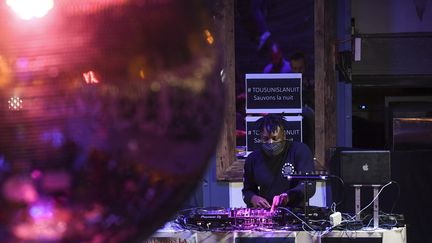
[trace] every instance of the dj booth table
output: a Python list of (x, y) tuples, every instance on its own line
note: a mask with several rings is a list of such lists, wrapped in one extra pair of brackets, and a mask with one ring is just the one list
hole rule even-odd
[(312, 232), (302, 231), (247, 231), (232, 231), (222, 232), (200, 231), (187, 231), (189, 230), (167, 232), (159, 231), (144, 242), (148, 243), (165, 242), (163, 243), (172, 242), (192, 243), (201, 242), (218, 242), (239, 243), (243, 242), (248, 243), (268, 242), (311, 243), (330, 243), (345, 242), (380, 243), (406, 243), (406, 227), (398, 227), (400, 228), (386, 229), (348, 231), (333, 231), (321, 237), (319, 235)]

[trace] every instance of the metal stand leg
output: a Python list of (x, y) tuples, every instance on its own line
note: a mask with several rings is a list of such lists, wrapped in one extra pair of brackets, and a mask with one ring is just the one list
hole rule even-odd
[[(375, 201), (374, 199), (373, 206), (373, 214), (374, 228), (378, 228), (379, 226), (379, 200), (378, 195), (379, 189), (381, 185), (372, 185), (373, 189), (373, 198), (377, 197)], [(361, 198), (360, 194), (362, 185), (353, 185), (355, 190), (355, 210), (356, 220), (361, 220), (360, 209), (361, 211)]]
[(308, 187), (309, 181), (305, 180), (307, 181), (304, 181), (304, 207), (305, 219), (307, 223), (309, 223), (308, 218), (308, 212), (309, 214), (308, 209), (309, 205), (308, 192)]
[(354, 185), (355, 193), (355, 210), (356, 220), (361, 220), (360, 213), (359, 215), (361, 204), (360, 191), (361, 185)]
[[(374, 201), (373, 206), (373, 212), (374, 228), (378, 228), (379, 224), (379, 198), (378, 198)], [(373, 186), (373, 198), (377, 197), (379, 189), (380, 186)]]

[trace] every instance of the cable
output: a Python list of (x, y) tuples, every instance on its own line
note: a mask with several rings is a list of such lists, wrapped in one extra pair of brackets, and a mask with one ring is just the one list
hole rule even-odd
[(333, 175), (329, 175), (329, 177), (333, 178), (337, 178), (341, 183), (342, 188), (341, 192), (342, 190), (342, 196), (341, 200), (338, 200), (340, 201), (336, 203), (334, 210), (336, 210), (336, 207), (341, 204), (344, 200), (345, 196), (344, 189), (345, 191), (345, 184), (343, 180), (339, 176)]
[[(393, 219), (394, 223), (390, 224), (380, 224), (378, 225), (382, 228), (385, 227), (389, 227), (391, 228), (397, 225), (397, 223), (398, 223), (396, 218)], [(374, 220), (372, 216), (369, 217), (371, 217), (368, 223), (365, 227), (365, 228), (369, 228), (371, 223), (372, 223), (373, 219)], [(384, 217), (388, 215), (389, 214), (382, 214), (384, 215), (379, 215), (379, 220)], [(373, 230), (377, 228), (372, 228), (374, 229), (370, 229)]]
[(315, 232), (315, 230), (306, 222), (297, 216), (297, 215), (287, 208), (282, 207), (278, 207), (278, 209), (282, 209), (285, 210), (294, 216), (304, 224), (307, 226), (308, 226), (308, 228)]
[[(392, 224), (380, 224), (381, 227), (389, 227), (391, 228), (397, 225), (398, 223), (398, 221), (396, 217), (394, 217), (393, 221), (395, 222)], [(389, 216), (385, 214), (386, 215), (382, 215), (379, 217)], [(390, 217), (387, 218), (391, 219)]]
[(302, 227), (303, 231), (304, 231), (310, 235), (314, 237), (317, 235), (318, 235), (318, 233), (314, 231), (312, 231), (316, 234), (314, 234), (310, 232), (304, 228), (304, 224), (302, 224)]
[(336, 211), (336, 205), (338, 205), (334, 202), (333, 202), (330, 207), (331, 210), (334, 214)]
[(366, 224), (366, 228), (369, 228), (370, 225), (374, 219), (372, 216), (371, 217), (367, 225)]
[(319, 237), (321, 237), (331, 232), (333, 229), (338, 227), (342, 224), (349, 222), (350, 221), (340, 221), (342, 222), (338, 225), (333, 226), (329, 227), (324, 231), (320, 234), (319, 233)]

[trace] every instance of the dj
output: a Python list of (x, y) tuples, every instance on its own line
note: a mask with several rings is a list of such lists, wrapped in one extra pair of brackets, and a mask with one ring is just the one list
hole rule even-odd
[[(298, 181), (288, 181), (281, 173), (283, 166), (290, 166), (295, 172), (313, 172), (314, 168), (312, 153), (305, 143), (287, 141), (285, 133), (286, 127), (286, 122), (282, 116), (272, 114), (268, 114), (257, 121), (257, 125), (260, 132), (262, 144), (261, 148), (251, 153), (247, 158), (244, 167), (244, 186), (242, 191), (244, 201), (248, 207), (256, 207), (274, 210), (277, 206), (294, 207), (298, 207), (302, 205), (304, 194), (304, 186)], [(307, 191), (310, 196), (315, 193)]]

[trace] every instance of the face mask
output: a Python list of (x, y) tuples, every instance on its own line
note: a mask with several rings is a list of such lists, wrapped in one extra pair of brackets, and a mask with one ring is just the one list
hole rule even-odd
[(279, 155), (284, 149), (286, 141), (282, 141), (280, 142), (268, 143), (264, 143), (262, 144), (262, 148), (265, 154), (271, 157)]

